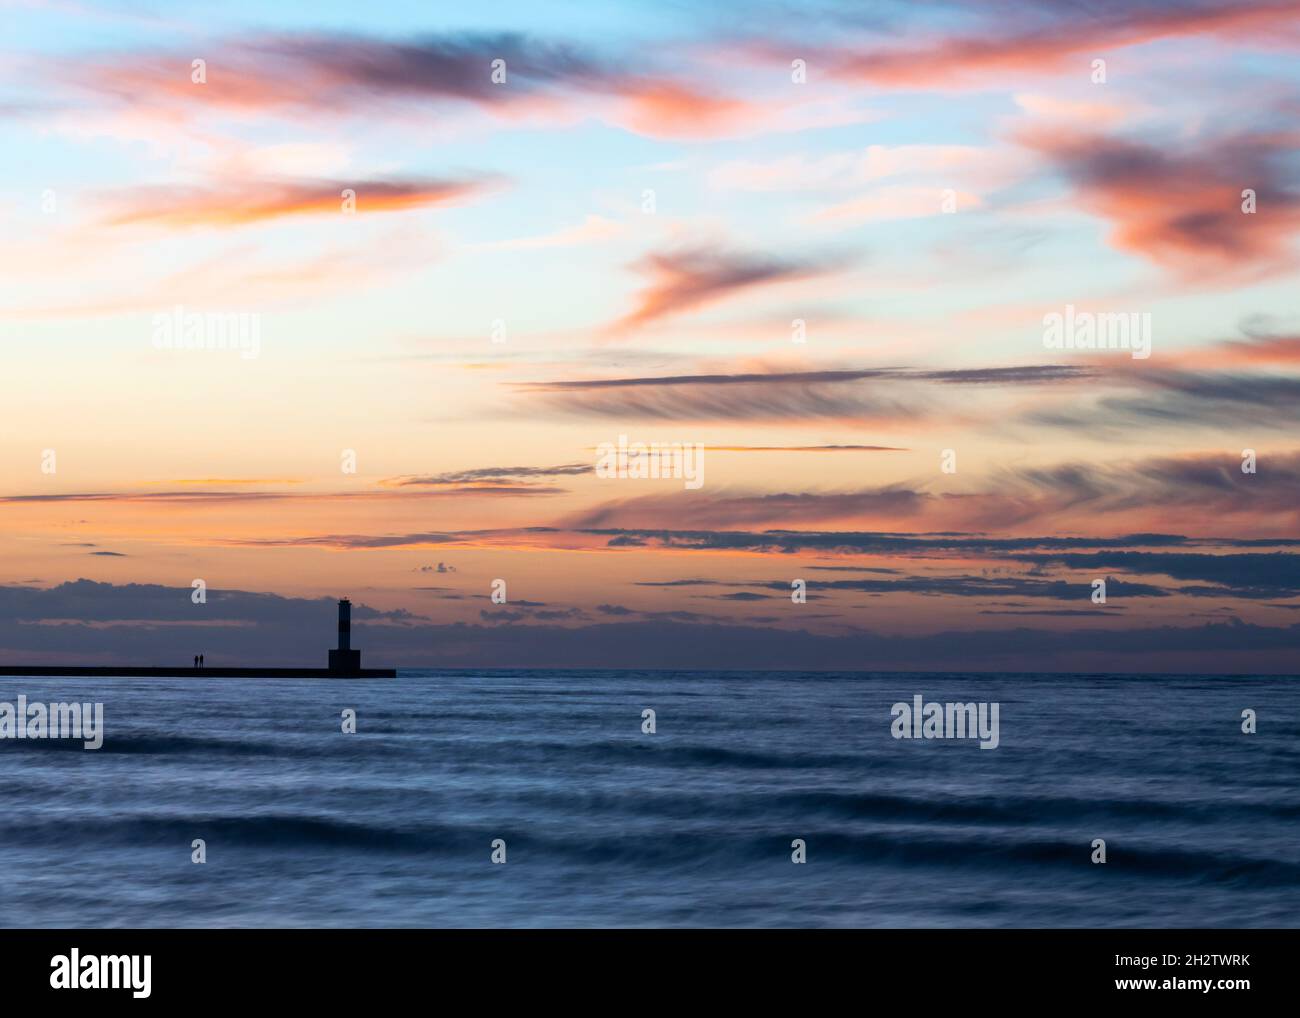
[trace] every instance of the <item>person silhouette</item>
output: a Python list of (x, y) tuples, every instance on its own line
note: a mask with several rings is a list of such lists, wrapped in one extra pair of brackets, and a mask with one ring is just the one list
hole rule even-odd
[(195, 654), (193, 663), (196, 670), (199, 665), (199, 656)]
[(198, 658), (199, 666), (201, 669), (204, 664), (204, 655), (200, 654)]

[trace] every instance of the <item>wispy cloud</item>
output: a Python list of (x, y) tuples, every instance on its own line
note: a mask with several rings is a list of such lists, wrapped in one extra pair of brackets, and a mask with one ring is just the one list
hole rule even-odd
[(1119, 434), (1136, 426), (1204, 429), (1248, 427), (1271, 431), (1287, 430), (1300, 421), (1300, 376), (1230, 372), (1191, 372), (1153, 369), (1114, 378), (1114, 382), (1137, 393), (1110, 390), (1086, 402), (1067, 403), (1028, 412), (1027, 418), (1031, 423), (1071, 429), (1086, 423), (1099, 434)]
[[(935, 34), (916, 43), (911, 32), (902, 44), (865, 46), (857, 50), (842, 49), (834, 61), (835, 74), (879, 86), (919, 89), (949, 88), (979, 83), (994, 77), (1004, 82), (1026, 75), (1058, 72), (1078, 63), (1081, 57), (1093, 57), (1118, 49), (1191, 36), (1246, 38), (1275, 45), (1287, 25), (1294, 25), (1297, 15), (1294, 5), (1286, 2), (1250, 2), (1234, 4), (1193, 3), (1175, 6), (1145, 1), (1134, 5), (1066, 6), (1054, 4), (1017, 8), (1013, 16), (1021, 25), (1008, 27), (1004, 19), (990, 17), (984, 30), (960, 34)], [(975, 12), (993, 14), (986, 7)]]
[(888, 452), (907, 451), (899, 447), (871, 445), (848, 445), (767, 446), (745, 445), (708, 445), (709, 451), (734, 452), (877, 452)]
[(138, 225), (158, 225), (170, 227), (237, 226), (288, 217), (339, 215), (345, 202), (345, 191), (349, 191), (357, 214), (401, 211), (457, 203), (479, 195), (496, 183), (486, 178), (478, 180), (439, 180), (431, 179), (334, 181), (247, 180), (229, 184), (188, 187), (166, 186), (139, 187), (105, 196), (109, 226)]
[(80, 62), (73, 77), (100, 102), (110, 99), (156, 116), (184, 117), (215, 110), (247, 116), (256, 113), (286, 118), (308, 112), (409, 118), (435, 104), (466, 106), (505, 117), (578, 119), (585, 107), (627, 128), (654, 137), (698, 137), (755, 125), (772, 111), (739, 95), (729, 95), (712, 86), (617, 54), (605, 54), (577, 44), (551, 41), (520, 32), (446, 33), (397, 38), (341, 33), (300, 32), (292, 34), (229, 37), (221, 41), (222, 61), (214, 62), (207, 83), (197, 87), (190, 81), (190, 55), (156, 50), (110, 55)]
[[(903, 521), (912, 529), (1000, 530), (1037, 524), (1080, 525), (1103, 520), (1111, 526), (1149, 514), (1193, 524), (1205, 521), (1207, 512), (1222, 521), (1245, 515), (1275, 535), (1300, 526), (1300, 453), (1268, 453), (1262, 473), (1244, 474), (1238, 454), (1155, 457), (1101, 464), (1082, 461), (1041, 467), (1025, 466), (992, 470), (981, 487), (953, 494), (917, 484), (893, 484), (860, 490), (738, 494), (694, 493), (689, 501), (691, 519), (703, 528), (734, 529), (757, 526), (796, 527), (833, 522), (873, 523), (884, 527)], [(560, 525), (571, 528), (622, 528), (643, 539), (642, 529), (670, 526), (682, 513), (682, 501), (677, 493), (643, 495), (585, 508), (566, 517)]]
[(909, 368), (876, 368), (754, 372), (564, 380), (519, 384), (516, 391), (545, 400), (548, 407), (583, 416), (705, 421), (718, 420), (795, 420), (828, 419), (881, 421), (917, 419), (929, 413), (934, 401), (924, 390), (925, 385), (954, 385), (974, 387), (1034, 386), (1083, 381), (1094, 376), (1096, 369), (1090, 366), (1046, 365), (940, 370)]
[(649, 286), (641, 293), (637, 307), (610, 328), (615, 332), (630, 330), (758, 288), (801, 280), (842, 270), (849, 262), (815, 258), (782, 257), (726, 250), (713, 246), (700, 246), (647, 255), (633, 267), (650, 278)]
[(410, 475), (388, 479), (381, 483), (397, 487), (444, 487), (461, 486), (476, 488), (483, 485), (498, 486), (503, 482), (530, 482), (536, 479), (545, 478), (577, 476), (594, 473), (594, 463), (570, 463), (547, 467), (535, 467), (527, 466), (475, 468), (432, 475)]

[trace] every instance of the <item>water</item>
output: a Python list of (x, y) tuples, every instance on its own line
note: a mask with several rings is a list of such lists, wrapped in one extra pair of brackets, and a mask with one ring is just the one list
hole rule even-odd
[[(1284, 678), (628, 673), (405, 673), (397, 681), (0, 679), (0, 701), (102, 700), (107, 733), (103, 749), (86, 753), (78, 743), (0, 740), (4, 805), (0, 829), (0, 924), (11, 926), (561, 926), (608, 925), (805, 926), (1294, 926), (1300, 924), (1300, 681)], [(982, 751), (974, 741), (895, 741), (890, 735), (890, 706), (920, 692), (929, 700), (998, 701), (1001, 746)], [(1259, 733), (1242, 735), (1240, 714), (1247, 706), (1259, 712)], [(340, 733), (343, 709), (358, 710), (358, 734)], [(657, 734), (641, 734), (642, 710), (657, 711)], [(789, 861), (794, 838), (807, 842), (807, 864)], [(507, 865), (491, 864), (491, 842), (506, 841)], [(1107, 864), (1089, 861), (1096, 837), (1107, 841)], [(195, 838), (207, 841), (207, 864), (190, 862)]]

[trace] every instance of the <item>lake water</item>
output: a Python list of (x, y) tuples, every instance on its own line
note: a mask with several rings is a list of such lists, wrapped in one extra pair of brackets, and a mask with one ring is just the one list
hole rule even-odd
[[(102, 701), (105, 743), (97, 752), (70, 741), (0, 740), (4, 809), (0, 821), (0, 924), (8, 926), (1300, 926), (1300, 681), (1289, 678), (535, 672), (410, 672), (392, 681), (0, 678), (0, 702)], [(984, 751), (974, 739), (894, 739), (890, 707), (920, 694), (926, 701), (998, 703), (999, 746)], [(1241, 712), (1257, 711), (1258, 733), (1243, 735)], [(357, 711), (357, 734), (340, 731), (346, 709)], [(1106, 841), (1106, 864), (1092, 863), (1094, 839)], [(191, 862), (193, 840), (206, 842), (206, 863)], [(791, 862), (793, 840), (805, 842), (806, 864)], [(505, 865), (492, 862), (494, 840), (505, 841)], [(655, 711), (655, 734), (641, 731), (646, 708)]]

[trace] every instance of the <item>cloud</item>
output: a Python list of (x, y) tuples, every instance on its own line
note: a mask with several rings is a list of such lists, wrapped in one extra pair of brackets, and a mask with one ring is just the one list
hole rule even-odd
[[(336, 600), (326, 597), (304, 599), (257, 592), (209, 588), (202, 613), (190, 601), (191, 588), (173, 588), (155, 584), (113, 584), (80, 579), (45, 588), (0, 585), (0, 615), (10, 624), (30, 624), (136, 622), (144, 627), (174, 623), (194, 623), (200, 614), (209, 621), (280, 624), (293, 627), (315, 622), (325, 637), (332, 636)], [(353, 618), (362, 621), (401, 621), (416, 618), (405, 611), (379, 611), (360, 603), (354, 603)]]
[[(689, 511), (692, 522), (699, 527), (746, 527), (776, 523), (791, 524), (823, 522), (849, 518), (899, 519), (921, 512), (929, 496), (906, 488), (883, 487), (875, 490), (841, 493), (782, 493), (692, 498)], [(562, 524), (575, 529), (652, 526), (677, 517), (682, 511), (682, 501), (675, 495), (649, 495), (583, 509), (566, 518)]]
[[(1090, 577), (1087, 581), (1074, 581), (1007, 576), (999, 577), (957, 575), (953, 576), (917, 576), (899, 579), (854, 579), (819, 581), (809, 584), (808, 591), (848, 591), (887, 594), (914, 593), (929, 596), (980, 598), (1009, 596), (1089, 603), (1093, 590)], [(1171, 596), (1169, 589), (1149, 584), (1142, 584), (1107, 576), (1106, 581), (1107, 597), (1118, 600), (1129, 598), (1163, 598)], [(788, 593), (790, 589), (789, 581), (775, 581), (766, 585), (773, 590)]]
[(358, 550), (409, 547), (459, 543), (462, 539), (459, 535), (433, 532), (418, 532), (403, 534), (377, 535), (342, 534), (306, 535), (297, 537), (230, 539), (222, 543), (255, 547), (317, 547)]
[[(908, 527), (914, 530), (999, 531), (1044, 524), (1059, 527), (1107, 525), (1112, 528), (1152, 519), (1204, 527), (1208, 520), (1222, 521), (1225, 530), (1246, 519), (1255, 534), (1286, 534), (1300, 525), (1300, 452), (1264, 453), (1255, 474), (1242, 474), (1240, 454), (1205, 453), (1178, 457), (1149, 457), (1105, 463), (1074, 461), (1052, 465), (993, 469), (980, 487), (960, 492), (931, 491), (922, 483), (897, 483), (855, 490), (760, 493), (691, 493), (687, 503), (679, 492), (649, 494), (586, 507), (562, 519), (561, 526), (577, 529), (616, 529), (621, 543), (644, 542), (688, 512), (700, 531), (735, 531), (755, 527), (782, 528), (778, 536), (745, 540), (738, 547), (762, 546), (787, 551), (799, 547), (801, 538), (791, 527), (842, 522), (851, 526)], [(888, 550), (888, 543), (871, 543), (873, 550)], [(858, 530), (845, 534), (846, 539), (862, 535)], [(802, 547), (817, 547), (817, 538)]]
[(830, 419), (883, 421), (921, 417), (923, 410), (919, 400), (862, 385), (865, 380), (888, 377), (888, 371), (868, 370), (683, 376), (565, 381), (523, 384), (517, 389), (527, 395), (543, 399), (549, 409), (584, 417), (692, 421), (737, 420), (741, 421)]
[(1244, 340), (1227, 341), (1212, 349), (1208, 355), (1219, 364), (1256, 366), (1262, 364), (1300, 365), (1300, 335), (1282, 336), (1259, 336)]
[(725, 445), (711, 445), (707, 447), (709, 451), (732, 452), (838, 452), (886, 452), (909, 451), (903, 448), (890, 446), (860, 445), (841, 445), (783, 446)]
[[(641, 618), (569, 626), (528, 624), (522, 616), (510, 625), (443, 624), (401, 611), (382, 612), (354, 602), (353, 638), (370, 664), (421, 667), (609, 668), (631, 660), (646, 669), (858, 670), (866, 660), (875, 668), (904, 671), (1023, 672), (1032, 660), (1040, 670), (1191, 673), (1196, 674), (1291, 673), (1300, 644), (1300, 625), (1269, 627), (1232, 620), (1194, 625), (1094, 625), (1072, 629), (937, 628), (920, 634), (855, 629), (831, 636), (786, 626), (733, 624), (682, 611), (646, 613)], [(0, 586), (0, 642), (10, 660), (171, 665), (190, 661), (197, 648), (204, 648), (209, 664), (294, 666), (318, 661), (335, 636), (333, 598), (289, 598), (247, 591), (210, 592), (205, 619), (216, 613), (227, 623), (218, 642), (212, 626), (198, 623), (188, 588), (101, 584), (83, 580), (46, 590)], [(94, 625), (91, 620), (125, 621), (130, 624)]]
[[(1060, 552), (1013, 555), (1016, 560), (1040, 566), (1058, 566), (1069, 569), (1120, 569), (1130, 574), (1161, 575), (1180, 580), (1197, 580), (1212, 583), (1219, 594), (1230, 593), (1235, 597), (1260, 598), (1300, 595), (1300, 555), (1281, 552), (1261, 553), (1224, 553), (1160, 552), (1109, 549), (1095, 552)], [(1198, 588), (1196, 594), (1202, 595), (1210, 588)]]
[(666, 581), (637, 581), (636, 586), (655, 587), (707, 586), (725, 585), (725, 581), (700, 578), (691, 578)]
[[(1097, 548), (1129, 541), (1145, 545), (1153, 541), (1183, 544), (1191, 539), (1180, 535), (1131, 535), (1126, 538), (1099, 538), (1034, 536), (1002, 538), (967, 534), (900, 533), (865, 531), (815, 531), (771, 530), (763, 531), (591, 528), (588, 533), (613, 539), (630, 537), (645, 545), (685, 550), (757, 552), (772, 554), (793, 554), (807, 551), (827, 554), (932, 555), (954, 552), (970, 555), (991, 554), (1009, 550), (1043, 548)], [(662, 585), (715, 584), (714, 580), (665, 581)]]
[(1099, 605), (1086, 609), (981, 609), (979, 614), (994, 616), (1038, 616), (1061, 617), (1086, 617), (1095, 619), (1123, 610), (1121, 606), (1109, 605), (1103, 606)]
[(1300, 364), (1300, 337), (1291, 318), (1280, 319), (1264, 315), (1247, 316), (1238, 327), (1239, 336), (1205, 345), (1178, 350), (1178, 369), (1185, 372), (1242, 372), (1249, 369), (1271, 368), (1287, 368)]
[(493, 184), (489, 179), (443, 180), (427, 179), (323, 181), (261, 179), (230, 184), (189, 187), (163, 186), (143, 186), (107, 195), (107, 224), (117, 226), (146, 224), (179, 228), (197, 226), (233, 227), (288, 217), (341, 214), (344, 189), (354, 191), (356, 215), (454, 204), (481, 193)]
[(847, 263), (729, 251), (714, 246), (699, 246), (648, 255), (632, 267), (650, 277), (650, 285), (642, 292), (637, 308), (610, 327), (614, 331), (631, 330), (758, 288), (820, 276), (843, 269)]
[(653, 137), (709, 137), (762, 124), (770, 108), (649, 67), (634, 68), (625, 57), (602, 55), (572, 44), (548, 41), (520, 33), (442, 33), (396, 40), (352, 33), (302, 33), (225, 38), (217, 43), (223, 58), (210, 61), (204, 85), (191, 82), (191, 55), (153, 51), (121, 53), (80, 61), (73, 80), (100, 101), (111, 100), (154, 117), (175, 118), (206, 110), (240, 115), (267, 114), (289, 119), (307, 112), (375, 117), (425, 113), (431, 105), (464, 105), (506, 117), (576, 121), (592, 111), (628, 129)]
[(906, 33), (907, 44), (841, 50), (832, 59), (832, 74), (885, 87), (920, 89), (946, 89), (992, 79), (1001, 82), (1025, 75), (1064, 71), (1111, 50), (1195, 35), (1242, 37), (1275, 44), (1280, 28), (1296, 18), (1295, 5), (1283, 2), (1250, 2), (1239, 4), (1192, 3), (1175, 7), (1150, 2), (1098, 8), (1092, 5), (1063, 9), (1056, 5), (1017, 10), (1010, 16), (1017, 24), (1008, 26), (1006, 16), (990, 20), (985, 31), (916, 40), (916, 31)]
[[(327, 246), (311, 245), (308, 254), (293, 259), (248, 239), (217, 252), (195, 246), (187, 258), (183, 249), (170, 249), (181, 264), (160, 272), (143, 272), (135, 261), (109, 244), (117, 231), (100, 229), (79, 242), (99, 252), (96, 269), (78, 275), (83, 284), (73, 296), (48, 282), (58, 276), (21, 266), (11, 269), (33, 293), (24, 306), (13, 300), (0, 309), (0, 318), (21, 320), (90, 318), (127, 314), (153, 314), (180, 304), (199, 307), (282, 308), (288, 303), (338, 295), (342, 291), (352, 294), (426, 267), (439, 252), (427, 232), (401, 231), (364, 236), (335, 237)], [(61, 247), (62, 258), (74, 258), (65, 242)]]
[(1019, 367), (937, 370), (906, 368), (875, 368), (846, 370), (780, 371), (553, 381), (516, 385), (521, 394), (543, 397), (552, 408), (580, 416), (702, 421), (721, 420), (782, 420), (820, 418), (855, 420), (909, 420), (927, 415), (932, 405), (913, 383), (972, 386), (1028, 386), (1080, 381), (1093, 377), (1096, 369), (1086, 366), (1032, 365)]
[(1072, 429), (1089, 428), (1101, 433), (1141, 433), (1140, 429), (1157, 427), (1238, 428), (1285, 430), (1300, 422), (1300, 377), (1269, 374), (1258, 374), (1173, 371), (1147, 368), (1116, 379), (1142, 391), (1137, 395), (1105, 395), (1085, 405), (1074, 404), (1030, 411), (1026, 418), (1030, 423)]
[(1091, 99), (1083, 100), (1031, 93), (1022, 93), (1014, 96), (1015, 104), (1030, 115), (1062, 123), (1084, 124), (1093, 130), (1098, 126), (1115, 126), (1134, 112), (1134, 108), (1123, 100), (1113, 99), (1103, 100)]
[(0, 496), (0, 503), (4, 503), (113, 502), (228, 502), (257, 501), (305, 497), (295, 493), (233, 491), (215, 491), (205, 492), (182, 491), (178, 492), (109, 492), (25, 494)]
[[(723, 530), (634, 529), (606, 527), (590, 529), (584, 532), (606, 538), (608, 546), (617, 547), (626, 542), (641, 547), (662, 547), (677, 550), (727, 551), (787, 555), (809, 552), (825, 555), (864, 555), (936, 559), (957, 558), (1002, 558), (1009, 553), (1042, 550), (1070, 550), (1208, 546), (1227, 548), (1258, 547), (1300, 547), (1300, 539), (1268, 537), (1255, 538), (1197, 537), (1176, 534), (1136, 533), (1107, 536), (992, 536), (980, 533), (786, 530), (778, 529), (759, 531)], [(660, 585), (716, 584), (714, 580), (667, 581)]]
[[(1153, 144), (1084, 132), (1032, 128), (1019, 132), (1020, 141), (1044, 155), (1074, 185), (1076, 203), (1111, 222), (1111, 244), (1191, 279), (1247, 278), (1295, 267), (1293, 241), (1300, 224), (1300, 180), (1293, 162), (1295, 141), (1280, 133), (1244, 133), (1213, 139), (1197, 138), (1194, 144)], [(1243, 213), (1243, 191), (1249, 188), (1256, 193), (1257, 212)]]
[[(88, 85), (131, 102), (146, 103), (166, 98), (196, 105), (206, 104), (242, 110), (350, 110), (384, 101), (456, 100), (489, 106), (519, 101), (522, 97), (566, 83), (598, 84), (612, 74), (574, 47), (547, 43), (518, 34), (434, 35), (403, 41), (342, 34), (302, 33), (226, 39), (221, 43), (222, 61), (212, 63), (206, 84), (191, 83), (190, 58), (154, 51), (115, 55), (90, 63), (83, 78)], [(492, 60), (505, 60), (506, 83), (492, 82)]]
[(515, 485), (505, 484), (490, 485), (482, 484), (436, 490), (372, 490), (333, 492), (223, 491), (160, 491), (53, 493), (0, 495), (0, 504), (87, 502), (222, 504), (255, 503), (267, 501), (319, 502), (388, 501), (489, 497), (543, 496), (567, 493), (565, 489), (524, 483)]
[(594, 463), (570, 463), (549, 467), (532, 467), (526, 466), (477, 468), (434, 475), (410, 475), (386, 480), (384, 484), (400, 487), (423, 486), (477, 486), (485, 482), (526, 482), (538, 478), (584, 475), (594, 473)]
[(1204, 454), (1099, 463), (1072, 462), (1049, 467), (1028, 467), (999, 472), (992, 480), (994, 487), (1033, 491), (1049, 498), (1059, 509), (1075, 506), (1104, 507), (1111, 512), (1135, 506), (1173, 504), (1180, 499), (1193, 499), (1198, 506), (1220, 509), (1233, 502), (1278, 507), (1295, 504), (1300, 493), (1300, 452), (1269, 454), (1264, 474), (1243, 474), (1240, 456)]
[(676, 81), (648, 78), (624, 83), (621, 90), (625, 99), (624, 109), (617, 116), (619, 122), (636, 132), (654, 137), (677, 138), (710, 138), (722, 133), (730, 133), (754, 122), (758, 114), (755, 106), (734, 97), (718, 95)]
[[(730, 492), (657, 493), (605, 502), (571, 511), (554, 526), (472, 531), (305, 535), (230, 539), (224, 543), (258, 546), (291, 546), (365, 549), (465, 542), (480, 547), (592, 548), (594, 537), (610, 549), (652, 547), (787, 554), (803, 551), (879, 554), (1003, 553), (1017, 550), (1168, 546), (1206, 540), (1226, 548), (1300, 545), (1292, 536), (1300, 526), (1300, 451), (1263, 450), (1258, 456), (1256, 474), (1243, 474), (1237, 451), (1094, 462), (1077, 460), (1049, 465), (991, 469), (980, 486), (961, 491), (929, 490), (932, 474), (912, 483), (896, 483), (846, 491)], [(1021, 537), (1026, 528), (1044, 524), (1079, 536)], [(1186, 537), (1135, 529), (1152, 524), (1184, 527), (1199, 536)], [(835, 524), (846, 529), (801, 530), (799, 526)], [(1095, 535), (1102, 528), (1129, 535), (1121, 539)], [(686, 511), (695, 528), (677, 528)], [(1225, 536), (1245, 526), (1248, 536)]]

